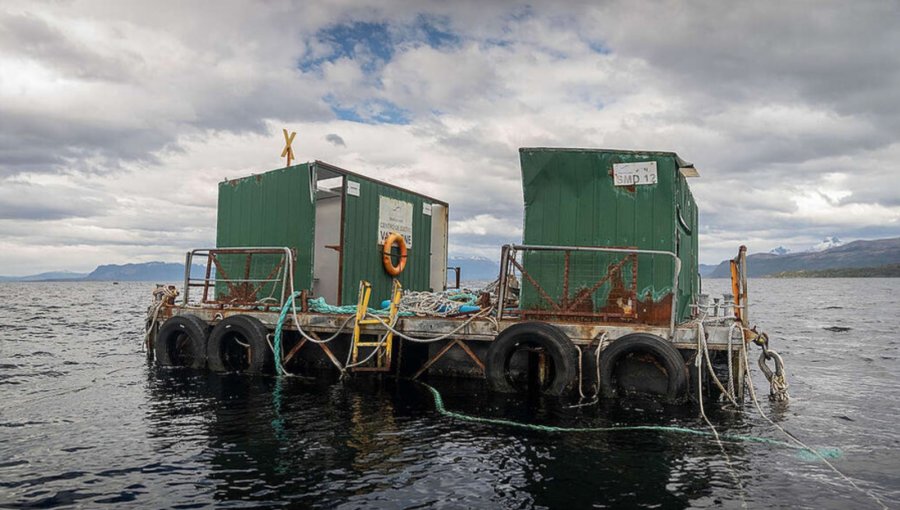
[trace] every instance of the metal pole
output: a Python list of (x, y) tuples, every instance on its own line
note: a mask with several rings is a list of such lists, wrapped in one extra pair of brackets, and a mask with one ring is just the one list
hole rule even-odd
[(674, 270), (673, 293), (673, 301), (670, 320), (670, 330), (669, 335), (671, 341), (675, 342), (675, 327), (678, 298), (678, 285), (681, 268), (681, 262), (677, 255), (674, 259), (675, 266)]
[(192, 259), (192, 251), (187, 251), (185, 258), (185, 265), (184, 286), (183, 305), (186, 306), (188, 305), (189, 291), (190, 285), (189, 287), (190, 274)]
[(501, 256), (500, 271), (498, 289), (498, 320), (502, 320), (505, 305), (507, 285), (508, 265), (508, 260), (510, 249), (510, 245), (503, 245), (501, 251)]

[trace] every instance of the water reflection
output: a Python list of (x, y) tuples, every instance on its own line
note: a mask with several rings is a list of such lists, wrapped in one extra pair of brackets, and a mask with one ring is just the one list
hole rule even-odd
[[(252, 501), (257, 504), (292, 501), (329, 506), (394, 506), (388, 502), (425, 505), (521, 507), (657, 506), (676, 508), (737, 498), (737, 489), (716, 445), (707, 439), (662, 432), (553, 433), (467, 423), (448, 419), (435, 413), (430, 394), (415, 382), (367, 380), (332, 385), (298, 380), (221, 375), (178, 370), (156, 370), (151, 373), (148, 417), (157, 427), (150, 430), (161, 455), (200, 435), (206, 444), (202, 454), (209, 468), (205, 475), (215, 501)], [(447, 405), (460, 412), (562, 426), (610, 426), (614, 424), (666, 424), (692, 422), (691, 410), (648, 402), (629, 408), (611, 405), (572, 410), (556, 399), (526, 398), (489, 393), (480, 383), (442, 384)], [(749, 469), (743, 444), (727, 444), (737, 475)], [(723, 413), (715, 418), (729, 430), (740, 430), (740, 420)]]

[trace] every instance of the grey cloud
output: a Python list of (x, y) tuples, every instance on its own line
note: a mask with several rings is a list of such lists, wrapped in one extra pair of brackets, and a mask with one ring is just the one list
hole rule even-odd
[(325, 140), (336, 146), (346, 147), (346, 144), (343, 138), (336, 134), (332, 133), (325, 136)]
[[(55, 220), (71, 218), (84, 218), (101, 214), (107, 207), (102, 195), (86, 193), (82, 190), (74, 187), (64, 186), (42, 186), (25, 183), (10, 182), (0, 180), (0, 220)], [(31, 228), (23, 224), (24, 232), (31, 232)]]
[(70, 38), (61, 30), (39, 17), (29, 13), (19, 15), (11, 14), (4, 16), (0, 13), (0, 51), (16, 54), (41, 61), (68, 76), (80, 79), (114, 81), (124, 80), (130, 77), (130, 68), (142, 60), (138, 54), (120, 50), (116, 56), (104, 56), (88, 46)]
[[(228, 37), (212, 47), (196, 47), (201, 34), (171, 32), (159, 27), (161, 39), (171, 38), (167, 45), (179, 44), (180, 54), (168, 55), (148, 41), (127, 37), (147, 38), (151, 30), (116, 31), (117, 21), (101, 27), (99, 44), (109, 45), (98, 51), (91, 47), (64, 22), (70, 16), (88, 23), (100, 23), (87, 12), (68, 12), (63, 4), (54, 18), (0, 13), (0, 61), (24, 62), (50, 75), (32, 86), (0, 88), (0, 176), (28, 172), (51, 173), (75, 170), (103, 172), (116, 169), (124, 162), (155, 163), (155, 152), (168, 148), (173, 150), (181, 138), (216, 131), (263, 133), (267, 119), (322, 119), (333, 115), (320, 98), (321, 86), (290, 67), (290, 51), (277, 60), (258, 58), (251, 50), (264, 45), (249, 46)], [(142, 54), (136, 54), (116, 38), (142, 46)], [(37, 91), (49, 86), (51, 90), (42, 96)], [(14, 84), (18, 76), (6, 75)]]

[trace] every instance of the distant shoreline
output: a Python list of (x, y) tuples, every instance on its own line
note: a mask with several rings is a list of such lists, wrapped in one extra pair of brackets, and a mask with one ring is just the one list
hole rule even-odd
[(890, 264), (884, 266), (861, 268), (848, 268), (816, 270), (809, 270), (787, 271), (766, 275), (767, 278), (895, 278), (900, 277), (900, 264)]

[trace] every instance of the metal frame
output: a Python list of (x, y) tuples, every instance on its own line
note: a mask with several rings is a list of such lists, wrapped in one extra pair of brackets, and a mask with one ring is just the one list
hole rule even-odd
[[(293, 277), (294, 252), (289, 248), (285, 247), (233, 247), (229, 248), (215, 248), (195, 249), (186, 253), (185, 260), (184, 289), (182, 304), (188, 307), (191, 287), (203, 287), (203, 294), (200, 304), (239, 304), (244, 305), (260, 303), (256, 300), (236, 301), (225, 303), (209, 299), (209, 287), (214, 287), (217, 281), (223, 281), (233, 293), (237, 291), (236, 283), (247, 287), (249, 291), (245, 293), (248, 297), (256, 295), (266, 283), (281, 283), (281, 296), (277, 306), (281, 307), (286, 302), (289, 279)], [(250, 270), (252, 266), (252, 256), (265, 254), (270, 255), (283, 255), (266, 278), (260, 279), (250, 278)], [(244, 278), (233, 278), (226, 274), (220, 265), (217, 256), (222, 254), (246, 255)], [(192, 261), (195, 256), (205, 256), (207, 260), (204, 279), (191, 278)], [(216, 276), (212, 276), (212, 266), (216, 266)], [(281, 277), (277, 278), (279, 272)], [(255, 284), (254, 288), (249, 286)]]
[(461, 285), (461, 268), (456, 266), (448, 266), (446, 269), (455, 273), (455, 286), (450, 288), (449, 281), (444, 282), (447, 289), (460, 289)]
[[(573, 251), (586, 252), (617, 253), (634, 256), (634, 266), (632, 270), (636, 271), (637, 255), (641, 254), (672, 257), (675, 266), (672, 292), (673, 296), (669, 328), (669, 339), (674, 341), (678, 296), (678, 284), (682, 262), (674, 252), (661, 250), (653, 250), (630, 248), (618, 248), (583, 246), (521, 245), (505, 245), (502, 247), (498, 293), (498, 301), (500, 305), (498, 311), (498, 318), (502, 321), (508, 288), (508, 277), (511, 263), (526, 277), (527, 273), (515, 258), (519, 251), (562, 251), (568, 253)], [(611, 277), (612, 270), (591, 289), (591, 294)], [(550, 311), (548, 315), (573, 315), (571, 310)], [(627, 257), (620, 261), (613, 270), (621, 270)], [(568, 294), (568, 264), (567, 262), (565, 278), (566, 293)], [(540, 286), (529, 277), (529, 282), (536, 286), (539, 292), (543, 292)], [(565, 259), (568, 263), (568, 254)], [(633, 282), (636, 286), (636, 277)], [(569, 309), (575, 306), (570, 304)], [(546, 300), (547, 296), (542, 296)]]

